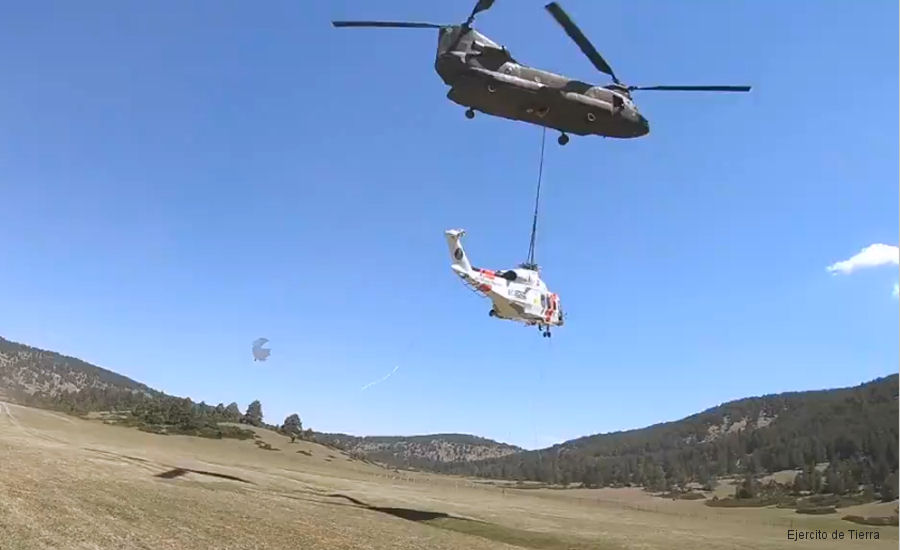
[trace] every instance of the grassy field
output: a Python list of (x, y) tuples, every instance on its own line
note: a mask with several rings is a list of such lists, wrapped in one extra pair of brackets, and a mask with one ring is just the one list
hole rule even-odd
[[(656, 549), (772, 549), (805, 546), (844, 548), (898, 548), (897, 527), (866, 527), (840, 520), (842, 514), (888, 515), (897, 502), (841, 509), (837, 515), (805, 516), (790, 510), (770, 508), (736, 509), (711, 508), (698, 501), (659, 499), (636, 489), (519, 489), (461, 478), (390, 470), (353, 459), (339, 451), (307, 442), (290, 443), (288, 438), (257, 429), (258, 440), (214, 440), (183, 436), (165, 436), (0, 402), (0, 549), (175, 549), (442, 549), (529, 548), (555, 550)], [(788, 541), (788, 529), (826, 530), (829, 541)], [(879, 540), (848, 540), (850, 528), (879, 533)], [(834, 529), (845, 532), (845, 540), (830, 541)]]

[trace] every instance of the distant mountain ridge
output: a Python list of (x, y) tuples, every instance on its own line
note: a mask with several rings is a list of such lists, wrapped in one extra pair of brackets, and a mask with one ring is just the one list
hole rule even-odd
[[(354, 455), (391, 466), (513, 480), (530, 480), (565, 484), (579, 481), (583, 486), (638, 485), (656, 489), (683, 487), (690, 482), (709, 483), (719, 476), (754, 475), (792, 469), (810, 471), (811, 465), (828, 463), (828, 470), (822, 474), (842, 486), (872, 485), (878, 490), (898, 470), (898, 377), (897, 373), (852, 387), (765, 395), (731, 401), (676, 421), (656, 424), (645, 428), (585, 436), (533, 452), (473, 435), (451, 433), (410, 436), (354, 436), (337, 433), (311, 433), (317, 441), (343, 449)], [(215, 418), (241, 418), (236, 404), (211, 406), (169, 396), (132, 379), (72, 357), (0, 338), (0, 397), (20, 396), (20, 402), (37, 406), (58, 406), (76, 402), (81, 410), (113, 405), (124, 411), (140, 402), (143, 396), (166, 399), (170, 417), (178, 417), (178, 408)]]
[(581, 482), (589, 485), (628, 484), (666, 486), (690, 482), (707, 482), (719, 476), (801, 469), (812, 463), (850, 463), (863, 481), (879, 481), (898, 468), (898, 374), (894, 374), (852, 387), (764, 395), (730, 401), (676, 421), (660, 423), (643, 428), (585, 436), (534, 451), (462, 434), (439, 434), (422, 436), (360, 437), (337, 434), (316, 434), (324, 441), (361, 456), (394, 466), (417, 468), (447, 473), (550, 482)]
[[(61, 397), (87, 391), (93, 394), (114, 392), (141, 393), (155, 397), (172, 397), (125, 376), (77, 358), (11, 341), (0, 337), (0, 396), (18, 397), (21, 402), (35, 406), (45, 406), (49, 400), (57, 402)], [(317, 440), (370, 459), (391, 465), (427, 469), (445, 462), (477, 460), (500, 457), (521, 451), (518, 447), (475, 436), (462, 434), (438, 434), (404, 437), (377, 436), (373, 437), (359, 437), (342, 434), (315, 433)], [(99, 397), (90, 402), (103, 403), (103, 399)]]
[(468, 462), (502, 457), (523, 451), (522, 448), (480, 437), (466, 434), (436, 434), (412, 436), (354, 436), (336, 433), (320, 433), (315, 434), (316, 441), (329, 444), (361, 457), (395, 466), (425, 469), (435, 469), (439, 464), (457, 462)]
[(0, 336), (0, 391), (17, 392), (32, 395), (36, 394), (50, 397), (65, 393), (77, 392), (88, 388), (101, 389), (112, 388), (152, 394), (161, 393), (143, 384), (115, 372), (88, 363), (80, 359), (10, 341)]
[(656, 424), (645, 428), (585, 436), (536, 451), (524, 451), (511, 456), (465, 463), (450, 463), (437, 468), (441, 472), (510, 479), (523, 479), (557, 483), (580, 482), (586, 485), (639, 485), (662, 490), (695, 482), (707, 485), (720, 476), (755, 475), (786, 470), (808, 470), (815, 464), (829, 464), (825, 474), (832, 482), (854, 487), (858, 484), (872, 484), (877, 488), (898, 471), (898, 374), (893, 374), (852, 387), (765, 395), (732, 401), (676, 421)]
[[(679, 441), (684, 444), (707, 443), (738, 433), (748, 434), (778, 424), (791, 424), (792, 434), (798, 435), (804, 431), (806, 419), (793, 414), (804, 408), (817, 421), (828, 412), (845, 413), (857, 410), (861, 414), (847, 418), (851, 427), (872, 415), (884, 412), (898, 412), (898, 374), (892, 374), (852, 387), (773, 394), (744, 398), (724, 403), (676, 421), (657, 424), (644, 428), (585, 436), (555, 445), (550, 448), (575, 448), (588, 449), (605, 456), (611, 452), (603, 445), (612, 440), (625, 440), (653, 430), (665, 435), (663, 446), (677, 447)], [(872, 405), (890, 405), (875, 409)]]

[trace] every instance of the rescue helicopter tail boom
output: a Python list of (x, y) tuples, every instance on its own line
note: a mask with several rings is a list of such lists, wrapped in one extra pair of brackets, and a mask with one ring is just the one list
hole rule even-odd
[(460, 275), (472, 272), (472, 266), (461, 244), (461, 237), (465, 234), (465, 230), (456, 229), (445, 231), (445, 235), (453, 262), (451, 268)]

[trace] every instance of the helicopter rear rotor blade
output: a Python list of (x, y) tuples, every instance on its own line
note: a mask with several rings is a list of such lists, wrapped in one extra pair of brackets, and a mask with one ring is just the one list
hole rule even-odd
[(428, 28), (439, 29), (447, 25), (442, 25), (430, 23), (412, 22), (375, 21), (332, 21), (333, 27), (369, 27), (392, 28)]
[(556, 2), (552, 2), (544, 6), (570, 37), (598, 70), (612, 77), (614, 82), (619, 83), (611, 67), (571, 19)]
[(628, 91), (641, 90), (681, 91), (708, 91), (731, 92), (748, 92), (751, 90), (751, 86), (732, 86), (728, 85), (726, 86), (628, 86)]

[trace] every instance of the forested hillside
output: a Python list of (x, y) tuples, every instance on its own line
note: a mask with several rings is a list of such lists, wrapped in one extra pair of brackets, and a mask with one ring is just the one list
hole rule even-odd
[(765, 473), (791, 469), (810, 471), (813, 465), (829, 463), (822, 476), (833, 484), (855, 488), (858, 484), (870, 484), (878, 488), (898, 469), (898, 378), (896, 374), (851, 388), (769, 395), (730, 402), (675, 422), (663, 423), (641, 429), (582, 437), (539, 451), (529, 451), (496, 459), (437, 465), (439, 471), (509, 479), (519, 479), (566, 483), (575, 481), (594, 486), (634, 484), (662, 490), (696, 482), (709, 485), (716, 476)]
[(4, 390), (11, 393), (36, 394), (50, 397), (65, 393), (70, 393), (92, 388), (100, 390), (111, 389), (143, 392), (149, 395), (157, 393), (145, 385), (119, 374), (96, 366), (76, 358), (10, 341), (0, 337), (0, 391)]
[(237, 422), (266, 427), (335, 446), (362, 457), (395, 466), (504, 479), (568, 484), (574, 481), (585, 486), (636, 485), (655, 490), (683, 488), (692, 482), (711, 487), (717, 477), (737, 475), (753, 476), (785, 470), (798, 470), (797, 491), (852, 492), (865, 485), (886, 495), (893, 494), (898, 466), (898, 374), (848, 388), (767, 395), (730, 402), (674, 422), (663, 423), (640, 429), (587, 436), (535, 452), (466, 434), (441, 434), (418, 436), (360, 437), (304, 431), (298, 415), (291, 415), (281, 424), (264, 424), (261, 404), (255, 400), (243, 414), (236, 403), (213, 406), (160, 392), (119, 374), (64, 355), (0, 339), (0, 397), (24, 404), (82, 414), (91, 411), (117, 411), (115, 418), (151, 432), (192, 434), (210, 437), (245, 437), (244, 431), (220, 423)]
[(242, 423), (278, 429), (278, 425), (264, 425), (261, 404), (257, 401), (248, 406), (246, 413), (242, 413), (236, 403), (212, 405), (194, 402), (189, 398), (169, 395), (114, 372), (91, 364), (79, 359), (0, 338), (0, 397), (25, 405), (57, 410), (72, 414), (84, 414), (97, 411), (108, 412), (107, 421), (134, 426), (143, 430), (163, 434), (182, 434), (216, 438), (227, 437), (253, 437), (252, 432), (219, 423)]
[(518, 447), (501, 443), (489, 439), (463, 434), (437, 434), (417, 436), (379, 436), (359, 437), (342, 434), (315, 433), (316, 440), (345, 450), (355, 455), (396, 466), (424, 469), (435, 469), (439, 464), (451, 462), (463, 462), (502, 457), (523, 451)]

